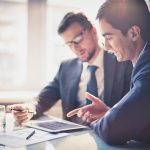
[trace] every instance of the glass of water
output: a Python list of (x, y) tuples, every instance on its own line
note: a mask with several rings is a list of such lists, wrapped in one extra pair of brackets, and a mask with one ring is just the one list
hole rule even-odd
[(0, 132), (6, 131), (5, 130), (5, 116), (6, 114), (5, 109), (5, 105), (0, 105)]

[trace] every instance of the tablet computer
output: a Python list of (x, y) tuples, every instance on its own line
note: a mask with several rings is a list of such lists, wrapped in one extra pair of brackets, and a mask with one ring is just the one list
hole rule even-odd
[(83, 129), (89, 129), (89, 127), (85, 126), (70, 122), (63, 120), (48, 120), (44, 121), (37, 121), (25, 123), (26, 126), (38, 129), (52, 133), (57, 133), (71, 131)]

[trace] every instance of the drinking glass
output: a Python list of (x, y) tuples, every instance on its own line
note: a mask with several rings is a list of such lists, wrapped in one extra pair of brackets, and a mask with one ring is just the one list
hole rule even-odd
[(5, 109), (5, 105), (0, 105), (0, 132), (3, 132), (5, 129), (5, 116), (6, 114)]

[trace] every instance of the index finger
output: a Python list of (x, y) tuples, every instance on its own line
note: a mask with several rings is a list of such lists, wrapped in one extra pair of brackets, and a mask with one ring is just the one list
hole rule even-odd
[(67, 117), (71, 117), (77, 114), (80, 109), (75, 109), (73, 110), (68, 113), (67, 112)]

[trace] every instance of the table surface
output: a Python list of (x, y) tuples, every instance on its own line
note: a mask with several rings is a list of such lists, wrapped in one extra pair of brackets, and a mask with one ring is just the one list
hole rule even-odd
[[(85, 130), (87, 131), (82, 131), (74, 132), (70, 133), (70, 135), (65, 137), (40, 143), (26, 146), (25, 147), (13, 148), (5, 146), (0, 146), (0, 150), (86, 150), (84, 149), (89, 150), (150, 150), (150, 145), (145, 145), (147, 144), (140, 143), (133, 141), (124, 145), (116, 146), (112, 146), (107, 144), (103, 141), (91, 130)], [(14, 122), (14, 120), (10, 121), (10, 119), (13, 116), (9, 115), (9, 118), (7, 114), (7, 118), (6, 121), (10, 123), (7, 123), (7, 129), (8, 127), (10, 131), (12, 127), (12, 123)], [(43, 117), (42, 120), (46, 118), (44, 117)]]

